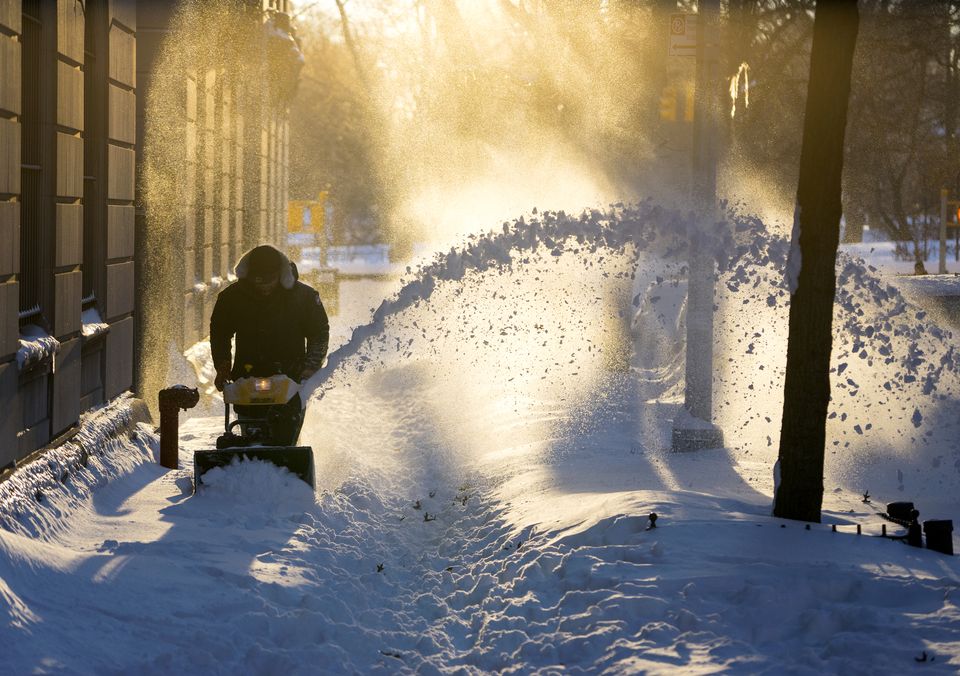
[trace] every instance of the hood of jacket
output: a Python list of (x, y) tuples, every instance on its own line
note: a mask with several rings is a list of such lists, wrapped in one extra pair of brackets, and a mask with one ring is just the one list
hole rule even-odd
[[(270, 245), (266, 245), (275, 250), (281, 256), (281, 263), (280, 286), (285, 289), (289, 290), (293, 287), (298, 278), (298, 272), (294, 263), (281, 251)], [(249, 274), (249, 259), (252, 249), (242, 255), (235, 267), (235, 275), (239, 280), (243, 280), (247, 278)]]

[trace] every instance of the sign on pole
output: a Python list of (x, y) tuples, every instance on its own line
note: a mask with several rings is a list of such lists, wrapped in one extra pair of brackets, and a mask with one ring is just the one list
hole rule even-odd
[(670, 14), (669, 29), (670, 37), (668, 51), (668, 56), (687, 56), (692, 57), (696, 56), (697, 33), (697, 14), (686, 13), (684, 14)]

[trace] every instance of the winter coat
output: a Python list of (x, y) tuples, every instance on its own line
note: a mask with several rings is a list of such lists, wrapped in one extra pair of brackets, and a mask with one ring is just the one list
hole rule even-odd
[(283, 256), (279, 287), (268, 296), (258, 295), (248, 277), (248, 254), (244, 254), (236, 266), (237, 281), (225, 288), (219, 294), (210, 320), (210, 339), (213, 361), (216, 366), (231, 365), (231, 339), (235, 338), (236, 355), (232, 361), (231, 378), (275, 375), (279, 371), (298, 381), (304, 370), (317, 371), (322, 365), (329, 345), (329, 325), (327, 316), (317, 291), (299, 281), (295, 265)]

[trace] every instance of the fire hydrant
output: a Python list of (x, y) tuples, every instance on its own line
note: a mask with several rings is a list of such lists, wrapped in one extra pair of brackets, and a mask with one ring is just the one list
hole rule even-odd
[(160, 463), (164, 468), (178, 469), (179, 423), (178, 417), (180, 409), (185, 410), (196, 406), (199, 401), (199, 392), (197, 388), (192, 388), (182, 385), (176, 385), (160, 391), (158, 396), (160, 412)]

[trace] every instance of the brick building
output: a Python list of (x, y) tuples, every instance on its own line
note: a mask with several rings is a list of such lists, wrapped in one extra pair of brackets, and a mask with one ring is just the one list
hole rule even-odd
[[(166, 315), (177, 319), (168, 338), (178, 350), (202, 339), (217, 288), (245, 247), (260, 241), (280, 242), (286, 200), (288, 135), (284, 99), (295, 71), (286, 0), (223, 3), (247, 24), (248, 53), (275, 60), (285, 77), (248, 78), (230, 70), (238, 61), (207, 62), (199, 57), (178, 75), (182, 93), (161, 110), (150, 108), (151, 92), (162, 84), (153, 76), (163, 59), (163, 41), (177, 28), (172, 3), (123, 0), (0, 0), (0, 469), (9, 466), (76, 429), (82, 412), (137, 387), (136, 395), (149, 397), (135, 371), (150, 363), (151, 351), (145, 345), (144, 307), (158, 297)], [(167, 209), (162, 239), (154, 236), (143, 149), (150, 146), (149, 128), (159, 123), (182, 140), (173, 183), (165, 188), (175, 198), (176, 209)], [(139, 276), (150, 278), (158, 245), (166, 251), (165, 275), (152, 275), (152, 286), (141, 285)]]

